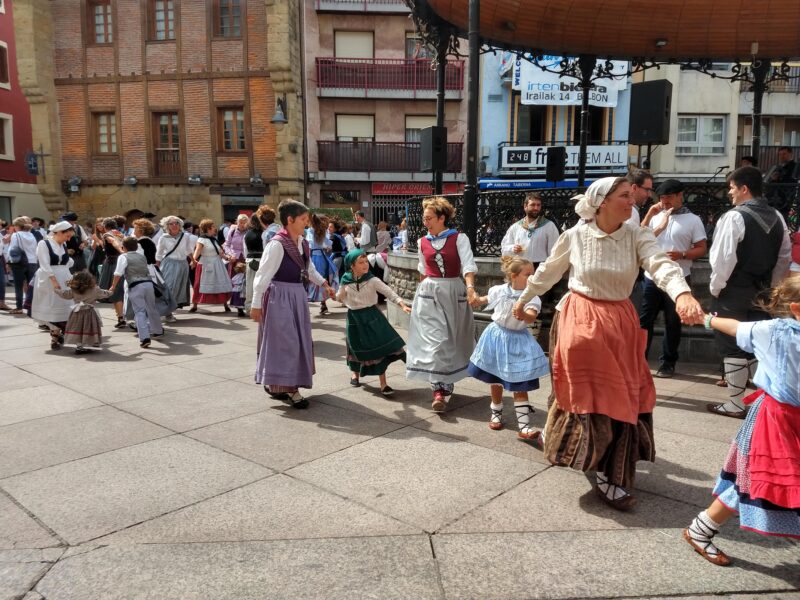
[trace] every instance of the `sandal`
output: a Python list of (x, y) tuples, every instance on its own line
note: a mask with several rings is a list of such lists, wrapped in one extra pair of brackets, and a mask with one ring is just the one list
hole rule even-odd
[(288, 398), (292, 408), (299, 409), (306, 409), (310, 406), (308, 400), (300, 395), (299, 391), (296, 391)]
[(393, 395), (395, 390), (388, 385), (381, 388), (380, 393), (385, 397), (389, 397)]
[(51, 345), (50, 343), (51, 350), (57, 350), (61, 348), (62, 343), (62, 339), (59, 331), (51, 331)]
[(498, 410), (492, 409), (490, 407), (491, 413), (489, 424), (489, 428), (496, 431), (502, 430), (504, 426), (502, 422), (502, 409)]
[(274, 393), (270, 391), (268, 386), (264, 385), (263, 387), (265, 392), (270, 395), (271, 398), (282, 401), (288, 401), (290, 397), (288, 393), (282, 392), (276, 392)]
[(713, 414), (739, 419), (745, 419), (748, 410), (735, 411), (731, 411), (725, 408), (725, 405), (722, 403), (710, 403), (706, 405), (707, 411)]
[(724, 388), (728, 387), (727, 381), (723, 378), (722, 378), (715, 382), (715, 384), (716, 386)]
[(360, 387), (361, 385), (359, 378), (355, 377), (351, 377), (350, 380), (350, 385), (354, 387)]
[[(626, 511), (630, 510), (636, 506), (638, 502), (636, 498), (620, 486), (609, 483), (607, 479), (603, 474), (598, 472), (597, 475), (597, 483), (594, 489), (597, 496), (604, 502), (613, 508), (620, 511)], [(622, 496), (617, 497), (617, 490), (623, 492)], [(605, 491), (600, 487), (605, 485), (607, 489)]]
[(517, 437), (522, 440), (530, 443), (536, 448), (542, 451), (544, 446), (542, 438), (541, 431), (530, 428), (526, 428), (519, 431)]
[[(732, 562), (730, 558), (722, 551), (715, 547), (711, 540), (702, 545), (691, 537), (691, 536), (687, 527), (682, 533), (684, 538), (697, 553), (713, 564), (720, 566), (729, 566)], [(707, 551), (712, 547), (716, 550), (716, 554), (712, 554)]]
[(445, 412), (446, 408), (445, 395), (442, 390), (437, 390), (433, 395), (432, 410), (436, 413), (441, 413)]
[(194, 305), (187, 311), (190, 313), (196, 313), (198, 309), (197, 306), (198, 305)]
[(19, 315), (24, 313), (23, 309), (13, 309), (9, 311), (10, 316), (11, 315)]

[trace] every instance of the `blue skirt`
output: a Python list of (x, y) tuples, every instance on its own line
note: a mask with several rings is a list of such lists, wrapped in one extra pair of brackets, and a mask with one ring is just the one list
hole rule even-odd
[[(330, 257), (330, 255), (319, 249), (313, 249), (311, 252), (311, 259), (317, 272), (324, 278), (325, 278), (334, 290), (338, 290), (338, 280), (339, 282), (338, 270)], [(318, 302), (326, 300), (327, 296), (323, 287), (310, 283), (308, 287), (308, 299), (312, 302)]]
[(511, 330), (492, 323), (486, 329), (481, 336), (471, 356), (468, 371), (471, 376), (487, 383), (501, 385), (508, 391), (517, 392), (532, 391), (539, 388), (538, 378), (549, 374), (548, 360), (540, 346), (527, 329), (519, 330)]

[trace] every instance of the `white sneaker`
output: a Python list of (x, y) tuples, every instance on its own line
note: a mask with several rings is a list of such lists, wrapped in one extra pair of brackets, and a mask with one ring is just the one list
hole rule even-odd
[(170, 314), (168, 315), (166, 315), (164, 319), (166, 323), (173, 323), (177, 321), (176, 317), (174, 315)]

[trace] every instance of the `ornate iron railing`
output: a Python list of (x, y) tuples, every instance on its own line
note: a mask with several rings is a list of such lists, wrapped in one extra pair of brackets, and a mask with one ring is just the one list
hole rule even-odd
[[(437, 88), (436, 81), (436, 71), (431, 69), (431, 59), (365, 59), (355, 58), (320, 57), (316, 58), (317, 86), (321, 89), (335, 88), (354, 90), (359, 96), (368, 95), (370, 91), (398, 91), (402, 90), (414, 92), (422, 91), (435, 92)], [(445, 91), (462, 91), (464, 86), (464, 60), (448, 60), (445, 67)]]
[[(419, 172), (421, 144), (417, 142), (374, 142), (358, 141), (352, 142), (319, 140), (318, 143), (319, 171), (386, 172)], [(447, 160), (445, 171), (449, 173), (462, 171), (462, 157), (463, 143), (447, 143)]]
[[(775, 165), (779, 164), (778, 153), (778, 149), (784, 146), (768, 145), (770, 146), (760, 146), (759, 156), (757, 160), (757, 165), (765, 174)], [(739, 165), (742, 157), (751, 155), (751, 145), (738, 145), (736, 152), (736, 164)], [(800, 156), (800, 147), (793, 147), (794, 156)]]
[[(510, 226), (523, 216), (522, 206), (526, 191), (506, 191), (502, 192), (482, 192), (478, 196), (475, 256), (496, 256), (500, 254), (501, 240)], [(710, 240), (713, 240), (713, 231), (718, 218), (731, 207), (726, 184), (686, 184), (684, 195), (685, 205), (703, 221)], [(545, 215), (556, 223), (560, 230), (564, 231), (577, 223), (578, 217), (574, 210), (574, 202), (570, 199), (581, 190), (575, 188), (539, 189), (544, 199)], [(800, 184), (774, 184), (766, 186), (765, 195), (770, 203), (784, 215), (791, 230), (796, 231), (798, 227), (797, 216), (800, 211)], [(417, 240), (426, 233), (422, 220), (422, 197), (407, 200), (408, 251), (417, 252)], [(458, 230), (462, 227), (463, 194), (444, 196), (456, 207), (457, 213), (451, 225)], [(641, 215), (645, 214), (650, 204), (642, 208)]]

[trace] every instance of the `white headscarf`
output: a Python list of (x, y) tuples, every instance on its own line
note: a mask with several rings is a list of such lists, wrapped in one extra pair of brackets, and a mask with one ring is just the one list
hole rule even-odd
[(587, 221), (594, 220), (598, 209), (611, 189), (618, 177), (606, 177), (596, 181), (590, 185), (584, 194), (578, 194), (571, 199), (578, 202), (575, 207), (575, 211), (579, 216)]

